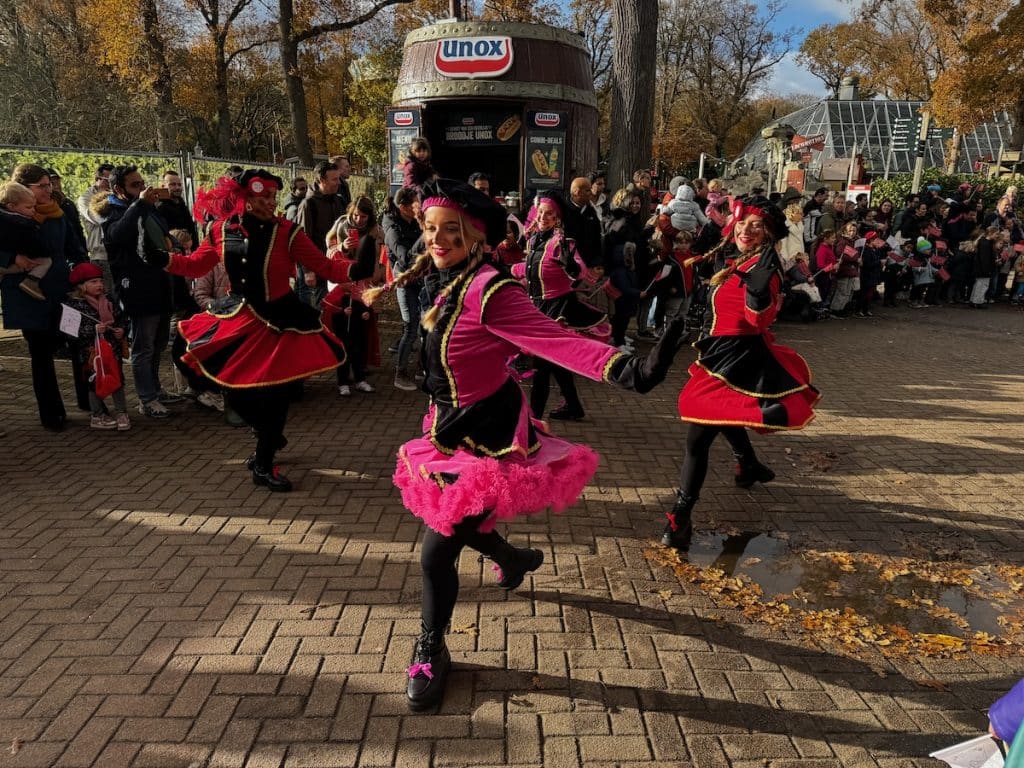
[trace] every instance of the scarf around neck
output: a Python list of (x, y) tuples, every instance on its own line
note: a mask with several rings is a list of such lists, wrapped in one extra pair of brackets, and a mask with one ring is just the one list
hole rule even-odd
[(64, 214), (59, 204), (52, 199), (50, 202), (43, 204), (36, 204), (35, 208), (34, 219), (40, 224), (49, 219), (61, 218)]
[(113, 305), (105, 295), (94, 297), (86, 295), (84, 299), (97, 313), (100, 322), (109, 325), (114, 323)]

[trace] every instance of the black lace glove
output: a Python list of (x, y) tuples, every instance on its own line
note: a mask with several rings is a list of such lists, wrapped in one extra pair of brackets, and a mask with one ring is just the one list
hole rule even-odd
[(762, 254), (758, 259), (758, 263), (747, 272), (736, 272), (741, 281), (745, 284), (747, 292), (757, 297), (763, 297), (769, 294), (770, 279), (780, 270), (780, 262), (776, 252), (772, 250), (766, 254)]
[(660, 339), (646, 356), (640, 357), (628, 354), (624, 355), (616, 361), (609, 375), (609, 381), (619, 387), (642, 394), (647, 393), (665, 379), (677, 353), (686, 341), (686, 317), (678, 314), (668, 325)]

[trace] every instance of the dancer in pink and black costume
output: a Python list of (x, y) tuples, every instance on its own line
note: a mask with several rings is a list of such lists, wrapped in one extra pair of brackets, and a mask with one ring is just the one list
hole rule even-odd
[[(515, 277), (525, 278), (529, 295), (540, 311), (566, 327), (605, 341), (611, 337), (611, 327), (604, 313), (580, 299), (575, 289), (588, 268), (577, 251), (574, 241), (566, 237), (562, 225), (568, 204), (560, 193), (553, 190), (539, 193), (533, 210), (531, 227), (537, 231), (528, 239), (526, 260), (512, 267)], [(530, 402), (533, 415), (539, 419), (543, 418), (550, 389), (550, 380), (553, 376), (563, 394), (564, 404), (549, 413), (549, 418), (578, 421), (584, 417), (584, 410), (577, 393), (573, 373), (566, 368), (538, 358), (535, 362), (536, 371), (532, 383)]]
[(598, 465), (599, 457), (592, 449), (550, 435), (531, 417), (526, 398), (506, 362), (520, 350), (557, 363), (581, 375), (643, 393), (662, 381), (683, 336), (683, 325), (672, 326), (648, 356), (640, 359), (566, 329), (533, 306), (518, 280), (486, 258), (484, 243), (494, 246), (505, 237), (505, 210), (484, 194), (461, 182), (438, 180), (425, 185), (423, 200), (425, 253), (394, 281), (397, 287), (423, 278), (433, 306), (424, 316), (425, 391), (431, 396), (423, 435), (401, 446), (394, 478), (407, 508), (427, 525), (420, 559), (423, 572), (422, 632), (416, 643), (406, 692), (411, 710), (427, 710), (441, 701), (451, 663), (444, 636), (458, 596), (457, 560), (464, 547), (475, 549), (496, 562), (500, 588), (512, 590), (543, 563), (542, 551), (511, 546), (495, 529), (496, 523), (551, 508), (559, 512), (575, 502)]

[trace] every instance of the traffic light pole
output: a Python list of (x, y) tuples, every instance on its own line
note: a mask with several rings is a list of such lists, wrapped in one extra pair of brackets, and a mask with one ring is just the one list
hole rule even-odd
[(928, 138), (931, 117), (930, 112), (926, 107), (921, 110), (921, 125), (915, 149), (915, 164), (911, 192), (915, 194), (919, 193), (920, 189), (924, 163), (924, 156)]

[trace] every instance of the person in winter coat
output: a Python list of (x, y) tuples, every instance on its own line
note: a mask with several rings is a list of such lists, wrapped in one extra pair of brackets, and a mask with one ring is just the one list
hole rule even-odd
[[(51, 197), (52, 184), (45, 168), (34, 164), (20, 164), (14, 170), (11, 180), (31, 190), (34, 196), (34, 218), (38, 225), (37, 236), (40, 250), (32, 254), (11, 250), (8, 243), (0, 242), (0, 266), (15, 271), (0, 281), (0, 297), (5, 329), (20, 330), (27, 342), (31, 363), (32, 380), (41, 424), (47, 429), (61, 430), (66, 422), (66, 413), (57, 378), (54, 361), (58, 332), (59, 305), (70, 289), (69, 276), (71, 266), (83, 258), (69, 229), (62, 209)], [(51, 259), (51, 266), (39, 282), (45, 301), (31, 297), (19, 288), (24, 276), (38, 264), (34, 256), (44, 256)], [(80, 393), (80, 404), (88, 405), (85, 391)]]
[(832, 314), (841, 317), (846, 315), (848, 305), (854, 293), (860, 286), (860, 270), (861, 254), (854, 244), (857, 238), (858, 226), (854, 220), (845, 224), (834, 246), (834, 251), (838, 266), (836, 273), (835, 290), (830, 306)]
[(814, 258), (810, 265), (813, 274), (815, 274), (814, 281), (823, 302), (828, 302), (834, 282), (834, 277), (838, 262), (836, 257), (834, 248), (837, 238), (836, 233), (829, 228), (820, 232), (818, 243), (815, 248)]
[[(336, 221), (345, 214), (346, 208), (342, 199), (337, 193), (340, 187), (340, 176), (337, 166), (327, 161), (320, 161), (315, 168), (316, 181), (313, 190), (306, 199), (300, 203), (294, 221), (302, 228), (313, 243), (325, 256), (327, 250), (326, 237)], [(326, 281), (307, 271), (302, 264), (297, 265), (296, 290), (301, 300), (315, 308), (319, 305), (327, 291)]]
[(910, 297), (910, 307), (915, 308), (925, 308), (931, 305), (926, 300), (926, 296), (930, 291), (935, 281), (935, 277), (938, 270), (930, 261), (933, 253), (933, 244), (924, 238), (919, 238), (915, 247), (915, 257), (911, 264), (911, 269), (913, 276), (913, 286)]
[(127, 323), (117, 306), (105, 296), (102, 270), (94, 264), (86, 262), (78, 265), (71, 271), (70, 280), (73, 290), (66, 301), (69, 306), (82, 314), (78, 334), (79, 342), (74, 351), (78, 364), (91, 375), (88, 396), (91, 412), (90, 427), (94, 429), (128, 431), (131, 427), (124, 390), (123, 373), (121, 377), (121, 386), (110, 394), (116, 415), (111, 417), (103, 398), (96, 391), (95, 376), (97, 372), (96, 351), (96, 336), (102, 337), (110, 346), (120, 374), (123, 350), (126, 344)]
[[(398, 275), (410, 268), (416, 259), (415, 247), (420, 242), (421, 230), (418, 217), (420, 201), (418, 191), (412, 187), (404, 187), (390, 200), (382, 221), (384, 240), (392, 273)], [(418, 386), (408, 370), (413, 347), (418, 333), (420, 314), (419, 295), (423, 285), (417, 281), (411, 281), (396, 289), (396, 296), (403, 325), (402, 335), (398, 343), (394, 387), (406, 391), (415, 391)]]
[[(374, 393), (374, 388), (367, 380), (367, 365), (379, 365), (379, 339), (375, 315), (363, 294), (383, 279), (383, 268), (377, 265), (373, 273), (360, 279), (329, 283), (330, 289), (322, 302), (324, 327), (330, 327), (343, 342), (347, 355), (336, 371), (339, 396), (350, 397), (353, 389), (363, 393)], [(362, 196), (351, 203), (344, 217), (338, 220), (327, 235), (328, 257), (333, 261), (341, 261), (353, 266), (360, 260), (359, 254), (366, 248), (379, 255), (384, 244), (384, 234), (377, 222), (374, 206), (369, 198)]]
[(987, 308), (986, 295), (989, 289), (992, 274), (997, 271), (997, 248), (996, 244), (1000, 236), (999, 229), (990, 226), (977, 241), (973, 262), (973, 272), (974, 284), (969, 300), (972, 308)]
[(630, 320), (633, 316), (643, 295), (637, 283), (634, 264), (635, 244), (627, 243), (616, 246), (611, 256), (612, 261), (609, 268), (610, 294), (614, 300), (614, 311), (611, 322), (612, 331), (611, 344), (626, 352), (625, 332)]
[(707, 224), (708, 219), (698, 204), (694, 201), (695, 195), (694, 190), (687, 184), (680, 184), (675, 194), (675, 198), (663, 208), (673, 217), (672, 226), (678, 230), (695, 234), (699, 228)]
[(431, 162), (431, 148), (427, 139), (423, 137), (416, 137), (411, 141), (409, 149), (409, 157), (402, 166), (404, 187), (411, 187), (419, 191), (424, 183), (438, 176)]
[(94, 200), (92, 208), (102, 222), (104, 241), (121, 304), (130, 320), (132, 341), (131, 366), (136, 389), (140, 401), (139, 412), (152, 419), (166, 419), (170, 414), (166, 404), (181, 402), (181, 397), (164, 392), (160, 379), (160, 363), (169, 339), (171, 308), (171, 278), (162, 268), (151, 265), (146, 258), (153, 252), (173, 250), (166, 224), (155, 208), (160, 193), (156, 186), (148, 186), (135, 165), (117, 166), (111, 178), (112, 193), (105, 199)]
[(806, 253), (804, 239), (803, 209), (798, 199), (786, 207), (784, 211), (787, 229), (787, 235), (779, 244), (778, 249), (783, 269), (788, 271), (794, 264), (797, 254)]
[(973, 284), (973, 262), (976, 249), (976, 242), (972, 240), (963, 240), (950, 258), (948, 267), (951, 277), (950, 299), (952, 303), (966, 303)]
[(862, 252), (862, 261), (860, 271), (860, 288), (855, 297), (855, 312), (858, 317), (872, 317), (871, 306), (875, 296), (878, 285), (882, 282), (884, 261), (888, 252), (888, 246), (880, 233), (872, 231), (865, 234), (866, 242)]

